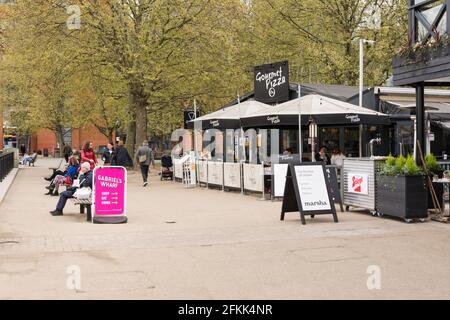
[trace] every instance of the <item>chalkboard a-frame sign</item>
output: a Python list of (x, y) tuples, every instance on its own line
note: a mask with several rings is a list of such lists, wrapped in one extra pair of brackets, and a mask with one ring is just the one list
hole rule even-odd
[(317, 163), (306, 163), (298, 165), (289, 164), (286, 181), (284, 197), (282, 206), (281, 219), (283, 221), (285, 217), (285, 213), (294, 212), (299, 212), (303, 226), (306, 224), (305, 216), (310, 216), (313, 218), (317, 215), (332, 214), (335, 222), (338, 222), (336, 211), (334, 206), (332, 194), (330, 188), (330, 183), (326, 176), (325, 165)]

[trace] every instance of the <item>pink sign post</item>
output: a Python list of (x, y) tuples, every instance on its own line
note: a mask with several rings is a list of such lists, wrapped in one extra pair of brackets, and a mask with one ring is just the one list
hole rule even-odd
[(126, 210), (127, 174), (127, 170), (123, 167), (111, 167), (97, 167), (94, 171), (94, 183), (93, 187), (94, 201), (94, 208), (93, 223), (127, 223)]

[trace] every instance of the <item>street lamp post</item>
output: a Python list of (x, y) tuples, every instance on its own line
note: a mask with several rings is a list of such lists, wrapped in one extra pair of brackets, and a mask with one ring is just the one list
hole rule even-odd
[[(360, 70), (359, 91), (359, 107), (363, 107), (363, 97), (364, 77), (364, 44), (374, 44), (375, 42), (376, 41), (363, 39), (361, 38), (359, 44), (360, 42)], [(363, 153), (362, 143), (363, 127), (361, 124), (359, 127), (359, 157), (362, 157)]]
[(360, 39), (360, 72), (359, 91), (359, 106), (363, 108), (363, 95), (364, 77), (364, 44), (373, 44), (376, 42), (372, 40)]

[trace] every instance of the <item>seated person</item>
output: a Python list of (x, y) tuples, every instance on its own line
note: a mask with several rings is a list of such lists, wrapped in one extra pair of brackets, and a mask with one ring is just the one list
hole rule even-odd
[(326, 165), (330, 165), (330, 159), (327, 154), (327, 148), (324, 146), (323, 145), (320, 149), (319, 153), (316, 154), (315, 157), (316, 162), (322, 162)]
[[(92, 188), (93, 180), (93, 174), (91, 170), (90, 171), (91, 166), (89, 162), (84, 162), (81, 166), (79, 180), (80, 180), (80, 184), (79, 188), (88, 187)], [(60, 197), (55, 210), (49, 212), (54, 216), (59, 216), (63, 215), (63, 210), (65, 206), (68, 199), (72, 198), (76, 191), (76, 188), (70, 188), (60, 194)]]
[(331, 158), (331, 165), (336, 165), (334, 166), (342, 167), (343, 165), (344, 159), (346, 158), (344, 154), (341, 152), (339, 148), (335, 148), (333, 152), (333, 154)]
[(284, 156), (290, 156), (294, 153), (293, 152), (292, 148), (288, 147), (288, 149), (287, 147), (283, 153)]
[(43, 178), (47, 181), (51, 181), (58, 175), (64, 175), (67, 171), (67, 169), (69, 165), (67, 164), (64, 169), (65, 170), (54, 170), (53, 174), (49, 177), (45, 177)]
[(45, 195), (50, 195), (55, 196), (59, 195), (59, 188), (60, 186), (65, 184), (71, 186), (74, 179), (75, 181), (77, 174), (78, 176), (79, 166), (78, 161), (75, 156), (71, 156), (69, 159), (68, 166), (67, 170), (62, 174), (56, 175), (49, 187), (45, 187), (50, 191)]
[(32, 155), (27, 155), (29, 154), (25, 153), (20, 163), (20, 164), (25, 165), (29, 164), (33, 159), (36, 153), (35, 151)]

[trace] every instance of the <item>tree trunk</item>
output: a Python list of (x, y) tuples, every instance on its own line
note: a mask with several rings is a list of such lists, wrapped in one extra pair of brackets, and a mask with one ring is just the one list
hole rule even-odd
[(126, 138), (126, 142), (125, 146), (131, 156), (133, 156), (136, 142), (135, 143), (136, 133), (136, 124), (135, 120), (131, 120), (129, 124), (128, 122), (126, 130), (127, 135)]
[(114, 130), (109, 130), (108, 135), (108, 142), (113, 144), (114, 146), (113, 136)]
[(56, 138), (57, 142), (59, 145), (59, 157), (63, 156), (62, 155), (62, 150), (64, 146), (64, 128), (58, 125), (55, 131)]
[(145, 91), (143, 85), (138, 82), (134, 82), (130, 84), (130, 99), (131, 104), (134, 109), (135, 113), (135, 123), (136, 127), (135, 144), (133, 150), (133, 155), (136, 150), (138, 146), (148, 139), (147, 134), (147, 115), (148, 95)]

